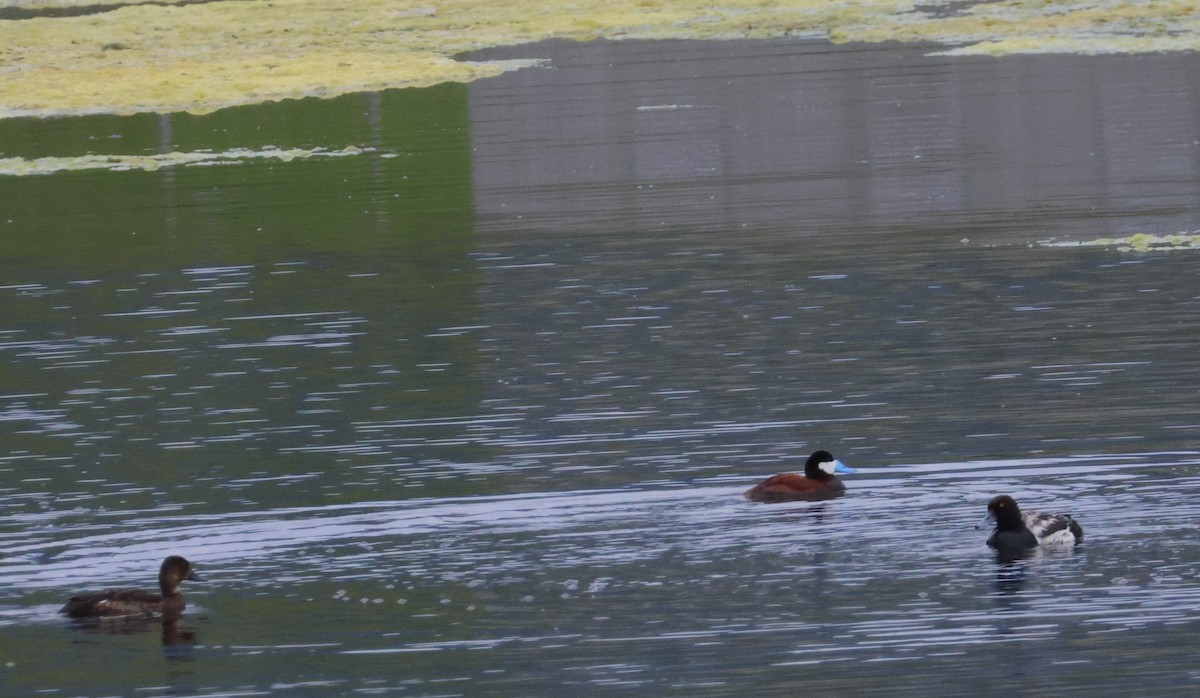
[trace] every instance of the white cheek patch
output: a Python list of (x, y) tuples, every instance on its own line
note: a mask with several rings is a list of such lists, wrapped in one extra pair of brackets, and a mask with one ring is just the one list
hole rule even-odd
[(819, 464), (819, 469), (826, 473), (831, 475), (835, 473), (836, 467), (836, 461), (826, 461)]

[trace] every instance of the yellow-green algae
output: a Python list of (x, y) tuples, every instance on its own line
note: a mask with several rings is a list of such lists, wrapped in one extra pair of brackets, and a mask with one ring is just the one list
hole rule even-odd
[(1163, 235), (1139, 233), (1127, 237), (1107, 238), (1079, 241), (1040, 241), (1038, 245), (1048, 247), (1093, 247), (1114, 248), (1122, 252), (1138, 252), (1184, 250), (1200, 249), (1200, 231)]
[[(844, 42), (898, 40), (944, 44), (948, 53), (1080, 52), (1085, 53), (1195, 50), (1200, 47), (1200, 13), (1195, 0), (1099, 1), (1087, 3), (1017, 0), (966, 6), (946, 0), (779, 0), (672, 1), (668, 0), (581, 0), (574, 2), (505, 0), (222, 0), (190, 4), (122, 2), (119, 8), (92, 14), (0, 21), (0, 117), (180, 111), (203, 113), (231, 106), (313, 96), (330, 97), (346, 93), (478, 79), (524, 64), (465, 61), (454, 58), (465, 51), (549, 39), (759, 38), (803, 34)], [(25, 9), (95, 5), (96, 0), (9, 0), (4, 6)]]
[(0, 176), (19, 176), (51, 174), (62, 171), (103, 170), (124, 171), (133, 170), (154, 171), (164, 167), (184, 165), (209, 165), (232, 164), (247, 160), (268, 159), (286, 162), (301, 159), (358, 155), (371, 149), (351, 146), (340, 150), (312, 149), (290, 149), (268, 148), (256, 150), (238, 148), (219, 152), (201, 151), (163, 153), (148, 155), (88, 155), (72, 157), (14, 158), (0, 158)]

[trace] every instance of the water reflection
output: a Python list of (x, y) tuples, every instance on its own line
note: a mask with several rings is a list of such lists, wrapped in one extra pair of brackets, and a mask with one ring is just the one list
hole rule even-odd
[(736, 44), (681, 42), (667, 44), (676, 61), (656, 61), (665, 45), (628, 42), (538, 45), (486, 51), (485, 57), (550, 56), (554, 71), (521, 71), (471, 85), (476, 203), (486, 230), (520, 229), (559, 236), (562, 232), (720, 230), (732, 235), (746, 227), (790, 230), (851, 229), (876, 244), (904, 229), (906, 238), (932, 230), (955, 239), (1025, 244), (1032, 228), (1045, 237), (1072, 235), (1094, 238), (1138, 230), (1182, 231), (1196, 228), (1199, 128), (1193, 114), (1200, 96), (1192, 79), (1198, 59), (1192, 54), (978, 58), (931, 57), (926, 46), (831, 45), (785, 41)]
[(102, 617), (71, 619), (68, 626), (75, 631), (101, 635), (141, 635), (159, 631), (162, 645), (168, 649), (165, 653), (166, 658), (173, 661), (190, 661), (194, 658), (191, 649), (196, 643), (197, 630), (194, 626), (186, 625), (183, 617), (177, 614), (157, 617), (143, 616), (128, 616)]
[(1022, 549), (1002, 548), (994, 551), (997, 565), (996, 580), (996, 590), (1002, 595), (1008, 595), (1020, 591), (1025, 586), (1027, 566), (1026, 562), (1034, 553), (1034, 549)]

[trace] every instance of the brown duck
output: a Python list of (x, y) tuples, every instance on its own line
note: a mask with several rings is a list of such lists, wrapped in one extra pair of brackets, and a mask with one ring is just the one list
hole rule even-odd
[(192, 569), (187, 559), (172, 554), (163, 561), (159, 573), (160, 594), (138, 589), (112, 589), (71, 597), (59, 612), (75, 618), (89, 617), (144, 615), (179, 615), (187, 605), (179, 588), (183, 580), (203, 581)]

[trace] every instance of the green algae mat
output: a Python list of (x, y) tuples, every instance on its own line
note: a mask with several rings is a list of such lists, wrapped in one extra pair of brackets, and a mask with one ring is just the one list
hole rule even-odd
[(557, 38), (574, 40), (767, 38), (790, 35), (829, 39), (836, 42), (931, 42), (936, 50), (954, 53), (1074, 52), (1095, 53), (1195, 50), (1200, 44), (1200, 10), (1194, 1), (1061, 3), (1030, 0), (984, 3), (932, 1), (864, 0), (859, 2), (730, 0), (722, 2), (671, 2), (664, 0), (614, 0), (573, 2), (369, 0), (224, 0), (211, 2), (98, 4), (93, 0), (7, 0), (0, 5), (0, 63), (0, 117), (183, 112), (204, 113), (236, 105), (472, 80), (529, 65), (530, 61), (495, 62), (464, 60), (462, 54), (481, 49)]

